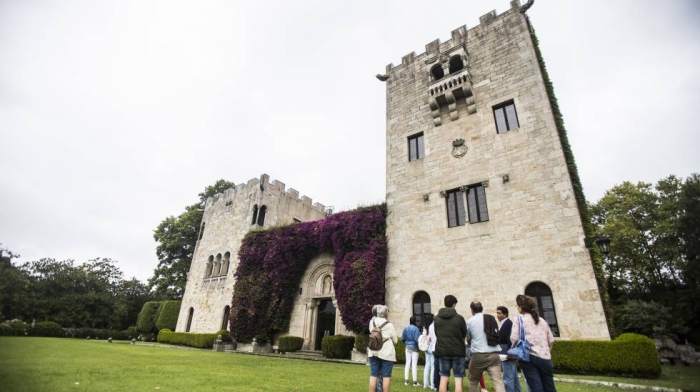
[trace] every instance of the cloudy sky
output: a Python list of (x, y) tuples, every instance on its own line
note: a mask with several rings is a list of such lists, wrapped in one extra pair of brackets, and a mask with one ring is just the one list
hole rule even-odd
[[(432, 39), (448, 40), (454, 27), (477, 25), (479, 16), (495, 9), (499, 14), (509, 8), (509, 0), (431, 2), (414, 0), (181, 1), (165, 0), (76, 1), (0, 0), (0, 242), (27, 262), (45, 257), (83, 262), (98, 257), (114, 258), (127, 277), (149, 278), (157, 263), (153, 230), (167, 216), (180, 214), (206, 186), (222, 178), (238, 184), (265, 173), (321, 203), (343, 210), (383, 201), (385, 193), (385, 85), (373, 77), (414, 50), (419, 55)], [(700, 1), (537, 0), (528, 13), (536, 30), (563, 114), (587, 198), (596, 202), (608, 188), (625, 180), (653, 182), (672, 174), (684, 177), (700, 170), (700, 138), (696, 110), (700, 110)]]

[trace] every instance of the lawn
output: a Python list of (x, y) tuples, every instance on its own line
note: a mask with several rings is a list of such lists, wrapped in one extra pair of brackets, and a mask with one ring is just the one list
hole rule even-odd
[[(126, 342), (91, 341), (72, 339), (21, 337), (0, 337), (0, 390), (17, 392), (68, 391), (320, 391), (366, 391), (369, 368), (363, 365), (319, 362), (207, 351), (133, 345)], [(613, 392), (614, 388), (600, 388), (576, 384), (558, 383), (557, 389), (564, 392), (583, 391)], [(418, 389), (403, 385), (403, 366), (396, 366), (393, 376), (393, 391), (414, 391)], [(650, 383), (679, 388), (671, 379), (651, 381)], [(647, 380), (614, 379), (618, 382), (646, 383)], [(694, 386), (688, 389), (697, 389), (697, 375)]]

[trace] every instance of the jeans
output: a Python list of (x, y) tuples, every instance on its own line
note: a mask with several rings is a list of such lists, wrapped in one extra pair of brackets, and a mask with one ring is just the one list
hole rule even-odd
[(434, 363), (433, 369), (434, 367), (433, 374), (434, 372), (433, 379), (433, 388), (439, 388), (440, 380), (440, 374), (439, 357), (435, 356), (434, 355), (434, 359), (433, 363)]
[(434, 356), (432, 351), (425, 351), (425, 364), (423, 378), (423, 388), (434, 388), (433, 382), (434, 364)]
[(521, 367), (525, 376), (528, 387), (531, 392), (556, 392), (553, 377), (553, 368), (551, 360), (548, 360), (540, 358), (531, 354), (529, 362), (520, 362)]
[(412, 349), (406, 348), (405, 351), (406, 364), (405, 369), (405, 375), (404, 380), (409, 382), (409, 371), (412, 369), (413, 382), (416, 383), (418, 382), (417, 375), (417, 367), (419, 352)]
[(506, 392), (521, 392), (521, 388), (518, 377), (517, 370), (517, 364), (516, 360), (505, 360), (507, 361), (502, 361), (503, 377)]

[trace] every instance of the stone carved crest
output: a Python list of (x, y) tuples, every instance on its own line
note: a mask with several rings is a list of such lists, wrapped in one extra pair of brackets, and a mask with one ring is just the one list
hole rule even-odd
[(458, 139), (453, 141), (453, 143), (452, 156), (459, 159), (466, 155), (468, 148), (465, 144), (465, 143), (464, 139)]

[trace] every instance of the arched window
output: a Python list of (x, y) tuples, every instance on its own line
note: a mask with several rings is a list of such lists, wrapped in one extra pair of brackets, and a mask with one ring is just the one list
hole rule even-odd
[(460, 56), (458, 54), (457, 56), (453, 56), (450, 60), (449, 65), (449, 70), (450, 74), (455, 73), (463, 69), (464, 68), (464, 64)]
[(253, 215), (252, 219), (251, 224), (255, 224), (257, 222), (258, 212), (258, 207), (256, 203), (253, 208)]
[(212, 275), (215, 276), (221, 275), (220, 274), (222, 262), (222, 256), (221, 254), (217, 254), (215, 261), (213, 265)]
[(424, 291), (419, 291), (414, 294), (413, 301), (413, 315), (415, 319), (416, 324), (414, 324), (420, 328), (424, 327), (423, 326), (423, 319), (425, 314), (431, 313), (431, 303), (430, 296)]
[(224, 309), (222, 324), (220, 329), (223, 330), (228, 330), (229, 319), (230, 311), (230, 306), (226, 306)]
[(210, 255), (207, 263), (204, 277), (210, 277), (212, 274), (213, 265), (214, 257), (213, 255)]
[(190, 332), (192, 322), (193, 318), (194, 309), (190, 307), (189, 312), (188, 319), (185, 332)]
[(227, 275), (229, 269), (230, 263), (230, 252), (226, 252), (224, 255), (224, 259), (223, 264), (221, 268), (221, 275)]
[(267, 207), (264, 205), (260, 207), (259, 211), (257, 224), (260, 226), (263, 226), (265, 218)]
[(199, 237), (200, 241), (203, 237), (203, 235), (205, 227), (205, 222), (202, 222), (199, 235)]
[(436, 81), (444, 77), (444, 71), (441, 64), (436, 64), (438, 65), (433, 66), (430, 71), (433, 77)]
[(535, 299), (540, 317), (544, 318), (548, 322), (554, 336), (559, 337), (560, 336), (552, 293), (550, 288), (545, 284), (541, 282), (533, 282), (528, 285), (525, 290), (525, 295), (529, 296)]

